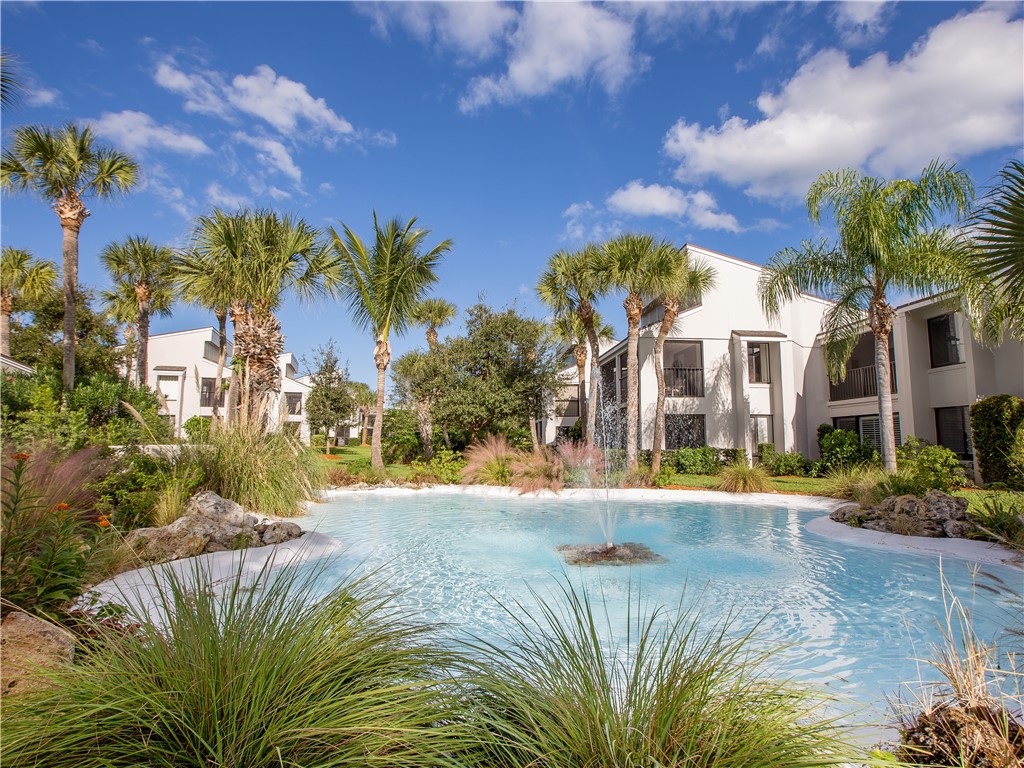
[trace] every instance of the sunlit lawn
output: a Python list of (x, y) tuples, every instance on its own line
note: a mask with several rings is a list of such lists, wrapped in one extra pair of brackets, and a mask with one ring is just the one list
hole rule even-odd
[[(826, 482), (820, 478), (792, 477), (772, 477), (770, 481), (773, 489), (780, 493), (825, 495)], [(674, 474), (668, 483), (669, 487), (676, 486), (686, 488), (709, 489), (716, 489), (718, 482), (718, 478), (714, 476), (686, 474)]]
[[(355, 446), (340, 446), (331, 448), (331, 454), (329, 458), (321, 453), (320, 458), (324, 465), (331, 468), (338, 467), (347, 467), (354, 462), (368, 469), (371, 458), (371, 449), (369, 445), (364, 446), (357, 445)], [(409, 465), (390, 464), (385, 466), (388, 476), (400, 480), (410, 477), (413, 470)]]

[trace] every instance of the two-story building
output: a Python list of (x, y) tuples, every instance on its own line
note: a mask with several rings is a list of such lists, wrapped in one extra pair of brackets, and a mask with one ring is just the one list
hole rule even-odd
[[(148, 385), (161, 393), (164, 405), (162, 409), (177, 436), (184, 436), (183, 425), (191, 417), (212, 418), (215, 397), (220, 407), (224, 405), (230, 370), (225, 369), (221, 392), (215, 392), (217, 362), (219, 357), (221, 341), (217, 330), (211, 327), (150, 335), (148, 350)], [(304, 403), (311, 387), (298, 379), (298, 361), (293, 353), (284, 353), (278, 357), (281, 368), (281, 390), (272, 406), (273, 411), (279, 414), (277, 424), (294, 431), (307, 440), (309, 431), (304, 415)], [(228, 359), (231, 354), (231, 341), (225, 340)]]

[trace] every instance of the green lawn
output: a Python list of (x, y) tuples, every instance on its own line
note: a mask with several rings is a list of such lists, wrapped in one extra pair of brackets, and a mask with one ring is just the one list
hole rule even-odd
[[(820, 478), (792, 477), (772, 477), (771, 483), (774, 490), (781, 493), (825, 495), (826, 481)], [(668, 486), (679, 486), (687, 488), (716, 489), (718, 482), (718, 478), (714, 476), (685, 474), (674, 474), (669, 482)]]
[[(321, 453), (320, 458), (323, 465), (328, 468), (348, 467), (354, 462), (367, 469), (371, 459), (371, 446), (356, 446), (347, 446), (331, 447), (331, 454), (332, 458), (328, 458)], [(398, 480), (403, 480), (409, 478), (414, 473), (410, 465), (390, 464), (385, 467), (388, 477)]]

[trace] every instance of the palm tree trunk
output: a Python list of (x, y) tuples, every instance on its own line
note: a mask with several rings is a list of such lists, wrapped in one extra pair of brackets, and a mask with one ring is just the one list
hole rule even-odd
[(587, 347), (578, 344), (574, 346), (574, 352), (577, 366), (578, 388), (579, 419), (583, 419), (584, 426), (587, 422), (587, 415), (589, 411), (589, 398), (586, 389), (586, 369)]
[(657, 396), (652, 451), (651, 474), (656, 475), (660, 470), (665, 428), (665, 408), (666, 392), (663, 357), (664, 344), (678, 313), (678, 302), (665, 302), (663, 319), (655, 341), (654, 354), (654, 360), (657, 385)]
[(897, 469), (891, 383), (890, 376), (890, 367), (889, 334), (887, 330), (880, 335), (875, 333), (875, 352), (876, 384), (878, 394), (881, 450), (883, 465), (886, 472), (895, 473)]
[(361, 446), (367, 446), (367, 436), (369, 428), (369, 422), (370, 406), (365, 404), (362, 408), (362, 425)]
[(227, 356), (226, 339), (227, 311), (225, 307), (218, 307), (215, 312), (218, 321), (219, 347), (217, 366), (215, 377), (213, 407), (212, 405), (213, 425), (220, 421), (220, 408), (219, 404), (224, 370)]
[(378, 373), (378, 382), (375, 424), (371, 444), (371, 467), (383, 471), (385, 467), (382, 457), (382, 430), (384, 415), (386, 369), (391, 360), (391, 351), (389, 341), (385, 335), (378, 335), (374, 351), (374, 358)]
[(6, 356), (10, 356), (10, 319), (13, 312), (13, 295), (8, 291), (4, 290), (0, 296), (0, 353)]
[(62, 353), (62, 380), (64, 389), (69, 392), (74, 388), (75, 376), (76, 310), (78, 279), (78, 237), (82, 220), (61, 217), (61, 222), (63, 234), (62, 247), (64, 286), (64, 307)]
[(597, 395), (599, 389), (600, 371), (598, 362), (599, 356), (599, 342), (593, 320), (593, 307), (587, 302), (581, 302), (577, 313), (585, 329), (590, 348), (590, 383), (588, 393), (588, 401), (592, 406), (588, 408), (584, 436), (586, 445), (591, 446), (595, 445), (597, 412), (600, 406), (600, 400)]
[(430, 411), (431, 407), (431, 402), (429, 398), (423, 398), (416, 402), (416, 409), (417, 417), (423, 448), (424, 456), (428, 461), (433, 458), (434, 453), (432, 443), (432, 424)]
[(639, 367), (638, 358), (639, 324), (643, 307), (642, 298), (637, 294), (628, 294), (623, 304), (626, 311), (628, 326), (627, 361), (627, 405), (626, 446), (627, 469), (632, 470), (638, 468), (638, 433), (639, 415), (638, 382)]
[(529, 420), (529, 431), (531, 439), (533, 453), (537, 455), (541, 454), (541, 448), (536, 419), (531, 413)]
[(148, 385), (148, 348), (150, 317), (150, 303), (148, 298), (139, 302), (139, 311), (137, 320), (138, 334), (138, 346), (136, 350), (136, 365), (135, 378), (137, 386), (144, 387)]

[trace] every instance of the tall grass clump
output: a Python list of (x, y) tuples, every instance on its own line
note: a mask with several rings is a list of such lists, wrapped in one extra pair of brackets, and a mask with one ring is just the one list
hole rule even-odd
[(388, 595), (364, 582), (344, 584), (318, 599), (317, 573), (277, 575), (264, 569), (254, 580), (240, 569), (224, 590), (198, 567), (181, 576), (166, 569), (157, 604), (149, 616), (125, 617), (118, 631), (98, 622), (77, 650), (72, 664), (49, 675), (50, 687), (5, 700), (2, 728), (2, 760), (4, 767), (73, 765), (79, 768), (222, 766), (273, 768), (284, 766), (416, 766), (453, 764), (450, 755), (461, 750), (455, 695), (451, 685), (437, 681), (437, 670), (451, 666), (449, 654), (434, 644), (429, 630), (414, 624), (390, 608)]
[(589, 446), (581, 442), (568, 441), (558, 444), (556, 451), (563, 464), (567, 486), (574, 488), (583, 488), (604, 487), (607, 481), (604, 454), (602, 450), (594, 446)]
[(969, 514), (977, 527), (976, 531), (971, 534), (971, 538), (978, 538), (995, 541), (1010, 547), (1020, 553), (1024, 553), (1024, 498), (1017, 494), (1020, 500), (1016, 501), (1008, 492), (1003, 499), (997, 493), (984, 499), (979, 505), (969, 506)]
[(315, 499), (317, 489), (323, 486), (325, 470), (315, 451), (302, 444), (298, 437), (283, 430), (267, 431), (259, 427), (240, 423), (235, 426), (215, 429), (204, 443), (183, 445), (177, 459), (179, 463), (199, 468), (203, 480), (196, 490), (210, 490), (225, 498), (232, 499), (245, 507), (267, 515), (288, 516), (300, 514), (302, 501)]
[(544, 447), (541, 451), (523, 455), (511, 464), (512, 476), (511, 485), (519, 489), (521, 494), (533, 493), (545, 490), (557, 493), (565, 487), (565, 471), (563, 461), (558, 455)]
[(855, 753), (838, 729), (820, 713), (821, 700), (806, 689), (761, 676), (769, 654), (752, 651), (750, 636), (733, 637), (725, 624), (706, 633), (699, 628), (699, 612), (685, 612), (673, 621), (658, 611), (629, 618), (626, 642), (616, 646), (606, 639), (608, 616), (599, 616), (587, 595), (564, 586), (564, 608), (540, 600), (539, 610), (519, 605), (507, 608), (517, 628), (501, 645), (481, 643), (473, 649), (476, 662), (469, 668), (474, 724), (480, 731), (481, 764), (492, 766), (533, 766), (537, 768), (648, 766), (686, 766), (690, 768), (763, 768), (839, 765)]
[(460, 472), (464, 483), (505, 486), (510, 485), (513, 475), (512, 464), (521, 458), (522, 454), (511, 445), (504, 435), (487, 435), (483, 439), (468, 446), (463, 453), (467, 466)]
[(750, 493), (767, 492), (772, 490), (770, 477), (765, 468), (759, 465), (750, 466), (745, 461), (738, 461), (721, 468), (718, 473), (718, 490), (737, 493)]
[(835, 468), (828, 471), (825, 477), (825, 494), (831, 498), (850, 499), (862, 505), (869, 504), (876, 500), (877, 490), (880, 484), (889, 477), (880, 467), (867, 464), (857, 464), (850, 466)]

